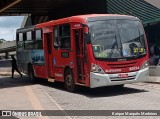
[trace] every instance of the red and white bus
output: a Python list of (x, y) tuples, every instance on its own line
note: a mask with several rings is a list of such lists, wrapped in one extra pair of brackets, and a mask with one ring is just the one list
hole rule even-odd
[(115, 85), (119, 86), (123, 86), (124, 84), (140, 82), (146, 81), (149, 73), (148, 62), (148, 51), (147, 42), (144, 30), (142, 25), (139, 19), (135, 17), (131, 16), (124, 15), (102, 14), (93, 14), (91, 15), (86, 15), (74, 16), (70, 17), (39, 24), (30, 27), (19, 29), (17, 31), (17, 58), (19, 67), (21, 71), (29, 75), (29, 79), (33, 82), (39, 77), (41, 78), (45, 78), (52, 82), (57, 81), (64, 82), (65, 85), (68, 91), (74, 91), (76, 85), (80, 85), (92, 88)]

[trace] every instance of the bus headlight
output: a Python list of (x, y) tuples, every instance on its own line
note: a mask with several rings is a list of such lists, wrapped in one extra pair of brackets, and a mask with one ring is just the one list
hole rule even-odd
[(103, 69), (99, 66), (95, 64), (91, 64), (91, 72), (103, 74), (105, 73)]
[(143, 69), (149, 67), (149, 60), (146, 61), (142, 64), (141, 69)]

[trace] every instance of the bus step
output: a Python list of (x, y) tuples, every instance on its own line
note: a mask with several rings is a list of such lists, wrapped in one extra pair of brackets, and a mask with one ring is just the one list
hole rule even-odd
[(48, 82), (55, 82), (55, 79), (49, 78), (48, 77)]
[(76, 83), (76, 85), (83, 86), (85, 86), (85, 84), (81, 83)]

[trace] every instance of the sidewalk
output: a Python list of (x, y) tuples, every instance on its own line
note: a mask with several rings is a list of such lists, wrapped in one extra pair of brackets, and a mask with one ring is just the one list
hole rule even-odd
[[(4, 76), (11, 77), (12, 75), (11, 71), (5, 72), (7, 71), (4, 72), (0, 71), (0, 76)], [(20, 77), (20, 76), (16, 71), (14, 73), (14, 77)], [(21, 73), (23, 74), (21, 75), (27, 75), (25, 74)]]
[[(11, 76), (11, 68), (7, 67), (9, 68), (0, 68), (0, 109), (3, 110), (18, 110), (22, 111), (25, 110), (29, 110), (33, 111), (40, 110), (44, 111), (45, 110), (62, 110), (62, 114), (63, 113), (66, 115), (64, 110), (64, 113), (63, 110), (51, 96), (38, 84), (31, 84), (28, 79), (28, 78), (24, 73), (22, 78), (20, 78), (20, 76), (16, 71), (14, 74), (14, 78), (10, 78)], [(48, 119), (53, 118), (52, 116), (42, 116), (44, 117), (38, 116), (40, 117), (17, 117), (23, 119), (32, 118), (36, 119), (37, 118), (44, 119)], [(71, 117), (70, 116), (59, 116), (61, 117), (54, 116), (54, 118), (55, 119), (71, 119)]]
[[(11, 68), (9, 67), (2, 67), (4, 68), (0, 67), (0, 76), (11, 76)], [(15, 76), (17, 73), (18, 72), (15, 72)]]
[(149, 76), (149, 81), (146, 82), (151, 83), (159, 83), (160, 85), (160, 77), (154, 76)]
[[(0, 68), (0, 76), (6, 76), (11, 77), (12, 75), (11, 68), (10, 67), (6, 67), (4, 68)], [(19, 73), (15, 71), (14, 74), (15, 77), (19, 77), (21, 75), (17, 74)], [(24, 75), (26, 74), (21, 73)]]
[[(8, 77), (1, 77), (0, 80), (0, 109), (3, 110), (21, 110), (19, 111), (28, 110), (32, 111), (45, 110), (63, 110), (51, 96), (38, 84), (32, 85), (34, 84), (29, 83), (29, 82), (26, 76), (25, 76), (21, 78), (16, 78), (12, 79)], [(37, 118), (44, 119), (48, 119), (53, 118), (52, 116), (47, 116), (25, 117), (21, 117), (17, 116), (15, 117), (22, 118), (32, 118), (36, 119)], [(54, 118), (54, 119), (72, 119), (68, 116), (62, 116), (58, 117), (54, 116)], [(20, 75), (15, 75), (15, 77), (18, 77)], [(3, 73), (6, 74), (6, 72)]]

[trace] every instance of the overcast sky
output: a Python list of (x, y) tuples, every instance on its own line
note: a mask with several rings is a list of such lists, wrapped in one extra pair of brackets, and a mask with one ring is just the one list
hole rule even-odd
[(9, 41), (13, 40), (13, 36), (15, 41), (16, 35), (16, 29), (20, 28), (21, 25), (24, 17), (22, 16), (11, 16), (1, 17), (0, 15), (0, 39), (4, 39), (8, 41)]

